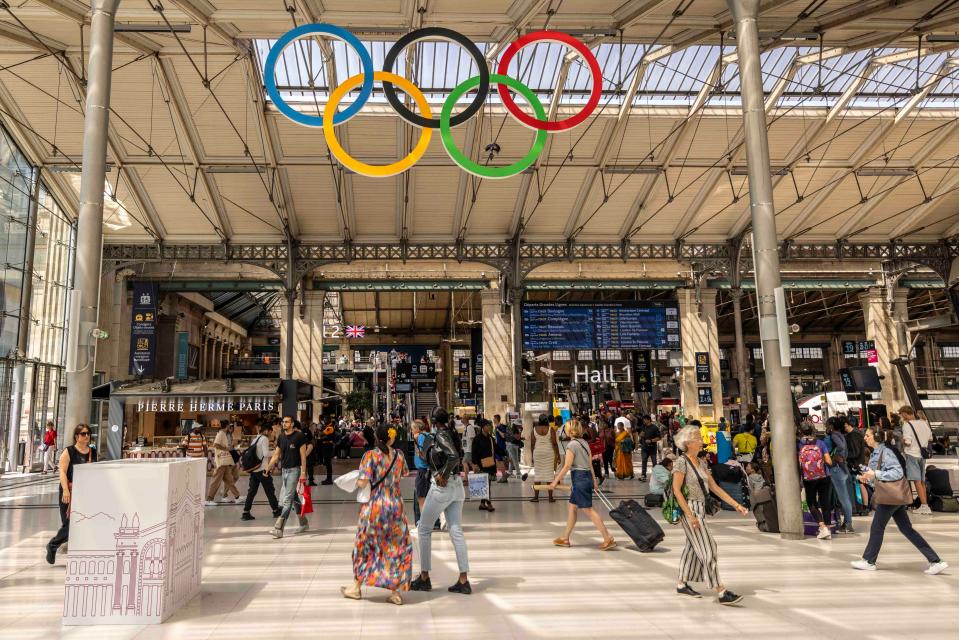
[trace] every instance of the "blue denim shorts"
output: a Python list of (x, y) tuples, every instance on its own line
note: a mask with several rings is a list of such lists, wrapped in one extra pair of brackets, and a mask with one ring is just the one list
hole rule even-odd
[(571, 490), (569, 502), (579, 508), (592, 508), (593, 488), (592, 474), (588, 471), (574, 469), (571, 473)]

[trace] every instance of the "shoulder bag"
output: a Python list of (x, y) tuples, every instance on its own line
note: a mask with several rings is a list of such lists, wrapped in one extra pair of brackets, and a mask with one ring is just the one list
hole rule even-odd
[(397, 459), (401, 454), (397, 451), (393, 449), (391, 462), (382, 476), (377, 480), (364, 489), (359, 490), (356, 498), (358, 503), (367, 503), (371, 500), (372, 492), (375, 489), (388, 477)]
[(684, 455), (688, 463), (688, 466), (692, 467), (693, 472), (696, 476), (704, 496), (705, 513), (709, 516), (715, 515), (717, 513), (722, 509), (719, 501), (711, 495), (696, 467), (696, 466), (688, 457)]
[[(893, 506), (912, 504), (913, 500), (912, 490), (904, 475), (899, 480), (891, 481), (882, 481), (876, 478), (873, 497), (876, 505), (895, 505)], [(881, 470), (882, 465), (882, 457), (885, 453), (885, 449), (880, 453), (879, 466)]]
[[(492, 455), (484, 457), (480, 460), (480, 466), (484, 469), (496, 466), (495, 457)], [(489, 438), (491, 445), (491, 451), (495, 451), (495, 444), (491, 435)]]
[(919, 445), (921, 458), (925, 459), (929, 459), (931, 456), (931, 452), (929, 448), (925, 446), (918, 442), (918, 435), (910, 420), (907, 423), (913, 433), (913, 436)]

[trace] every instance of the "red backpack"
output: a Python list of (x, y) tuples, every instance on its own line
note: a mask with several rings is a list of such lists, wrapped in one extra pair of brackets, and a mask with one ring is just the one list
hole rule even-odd
[(799, 451), (799, 461), (804, 481), (811, 481), (826, 478), (827, 476), (823, 454), (817, 443), (815, 441), (803, 443)]

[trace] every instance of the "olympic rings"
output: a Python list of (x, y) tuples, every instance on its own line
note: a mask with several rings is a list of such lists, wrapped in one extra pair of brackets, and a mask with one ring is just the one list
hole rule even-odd
[[(513, 164), (493, 167), (477, 163), (457, 148), (451, 130), (451, 111), (460, 96), (481, 83), (480, 76), (474, 76), (453, 89), (444, 103), (440, 118), (440, 125), (442, 141), (448, 154), (460, 167), (479, 177), (496, 179), (510, 177), (521, 172), (533, 164), (544, 148), (547, 132), (543, 129), (537, 130), (533, 145), (525, 156)], [(493, 81), (507, 85), (523, 95), (532, 107), (537, 117), (542, 120), (546, 118), (546, 112), (540, 100), (532, 90), (520, 81), (504, 75), (492, 74), (490, 77)]]
[[(483, 54), (474, 43), (458, 32), (440, 27), (428, 27), (411, 31), (399, 39), (390, 49), (384, 58), (383, 70), (392, 73), (395, 62), (399, 54), (408, 46), (416, 41), (428, 38), (441, 38), (459, 45), (474, 59), (479, 70), (479, 88), (475, 98), (465, 110), (450, 120), (450, 126), (455, 127), (465, 122), (481, 109), (489, 92), (489, 70)], [(383, 86), (386, 97), (390, 104), (402, 119), (418, 127), (440, 128), (439, 120), (427, 118), (412, 112), (400, 101), (392, 84), (385, 81)]]
[[(374, 177), (387, 177), (401, 173), (409, 168), (419, 160), (428, 148), (433, 129), (423, 128), (418, 143), (406, 157), (390, 165), (372, 165), (361, 162), (350, 156), (337, 140), (334, 128), (337, 105), (346, 93), (362, 82), (366, 85), (367, 77), (363, 74), (358, 74), (346, 80), (333, 91), (324, 110), (323, 132), (329, 150), (345, 167), (359, 174)], [(373, 79), (384, 83), (389, 82), (399, 85), (402, 90), (414, 98), (419, 108), (427, 117), (431, 117), (432, 113), (427, 100), (418, 87), (404, 77), (383, 71), (375, 71)]]
[(526, 45), (541, 41), (549, 41), (566, 45), (574, 49), (583, 57), (590, 69), (593, 81), (591, 92), (588, 101), (581, 111), (566, 119), (555, 121), (548, 121), (542, 116), (538, 119), (529, 116), (517, 107), (504, 84), (498, 84), (497, 89), (506, 110), (524, 125), (537, 130), (556, 131), (568, 130), (582, 123), (595, 109), (601, 97), (602, 87), (602, 76), (597, 59), (585, 45), (568, 34), (554, 31), (538, 31), (528, 33), (512, 43), (502, 55), (498, 69), (498, 75), (505, 76), (512, 59), (519, 50)]
[[(568, 34), (548, 30), (528, 33), (511, 44), (503, 53), (496, 74), (491, 73), (483, 54), (476, 45), (460, 33), (441, 27), (421, 28), (406, 34), (393, 44), (384, 59), (384, 71), (374, 71), (372, 56), (361, 41), (349, 31), (339, 26), (319, 23), (302, 25), (283, 34), (272, 46), (264, 63), (263, 73), (266, 92), (281, 113), (294, 122), (308, 127), (322, 127), (329, 151), (345, 167), (359, 174), (374, 177), (393, 176), (410, 168), (423, 156), (430, 142), (433, 129), (439, 129), (445, 150), (454, 162), (477, 177), (497, 179), (516, 175), (531, 166), (544, 149), (547, 132), (568, 130), (579, 125), (593, 113), (601, 98), (602, 77), (598, 62), (588, 47)], [(285, 102), (277, 87), (276, 66), (285, 47), (297, 39), (316, 34), (322, 34), (340, 39), (355, 50), (360, 59), (361, 71), (333, 89), (321, 115), (311, 115), (298, 111)], [(563, 120), (549, 121), (546, 111), (534, 91), (518, 80), (506, 75), (511, 61), (523, 46), (541, 41), (555, 42), (572, 48), (584, 59), (592, 75), (592, 88), (586, 104), (579, 112)], [(360, 111), (373, 94), (374, 81), (381, 81), (388, 102), (403, 120), (423, 130), (416, 145), (406, 157), (389, 165), (370, 165), (352, 158), (337, 140), (334, 126), (346, 122)], [(456, 147), (452, 129), (468, 120), (481, 109), (489, 94), (491, 81), (497, 82), (497, 90), (507, 112), (536, 133), (532, 146), (521, 159), (507, 166), (489, 166), (480, 164)], [(400, 53), (411, 44), (426, 38), (441, 38), (459, 45), (476, 61), (479, 73), (454, 88), (444, 102), (439, 119), (433, 119), (429, 103), (419, 88), (407, 79), (391, 72)], [(459, 99), (474, 87), (478, 90), (472, 102), (460, 113), (454, 116), (453, 109)], [(349, 91), (360, 84), (361, 88), (354, 102), (342, 111), (337, 111), (339, 103)], [(522, 95), (535, 113), (531, 117), (518, 107), (510, 94), (510, 89)], [(398, 96), (395, 85), (414, 99), (421, 113), (415, 113), (405, 106)]]
[(360, 92), (354, 103), (345, 110), (334, 115), (333, 124), (340, 124), (352, 118), (365, 105), (372, 93), (374, 74), (372, 57), (358, 38), (346, 29), (331, 24), (318, 23), (301, 25), (287, 32), (272, 46), (264, 64), (264, 78), (267, 94), (281, 112), (290, 119), (302, 125), (312, 127), (324, 127), (322, 117), (305, 114), (289, 106), (282, 97), (277, 88), (275, 76), (275, 68), (279, 57), (285, 47), (295, 40), (309, 35), (320, 34), (330, 35), (344, 41), (354, 49), (360, 58), (364, 81)]

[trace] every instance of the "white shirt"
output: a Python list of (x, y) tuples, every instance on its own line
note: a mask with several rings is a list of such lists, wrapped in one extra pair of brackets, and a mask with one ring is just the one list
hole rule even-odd
[(902, 426), (903, 441), (905, 454), (915, 458), (921, 457), (920, 447), (926, 446), (932, 439), (932, 433), (929, 424), (925, 420), (913, 419), (908, 421), (903, 421)]
[(476, 433), (476, 427), (473, 423), (469, 423), (465, 428), (465, 431), (463, 441), (463, 447), (464, 451), (471, 451), (471, 445), (472, 441), (475, 437)]

